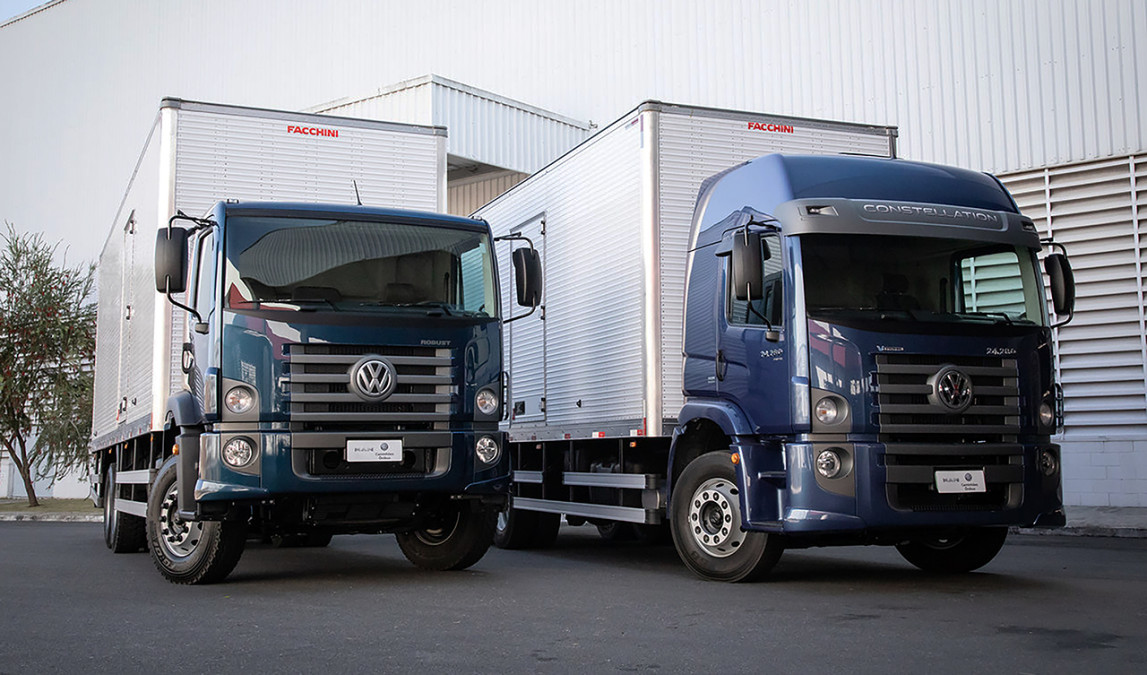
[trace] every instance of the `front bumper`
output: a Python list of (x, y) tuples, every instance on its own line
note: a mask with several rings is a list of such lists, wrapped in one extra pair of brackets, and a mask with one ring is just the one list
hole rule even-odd
[[(451, 431), (362, 433), (261, 431), (229, 430), (205, 433), (200, 438), (199, 469), (194, 494), (198, 502), (243, 502), (269, 500), (281, 496), (384, 493), (493, 496), (507, 494), (510, 474), (504, 434), (497, 431)], [(404, 462), (398, 463), (357, 464), (345, 462), (346, 441), (352, 439), (402, 439)], [(222, 461), (221, 450), (228, 441), (237, 437), (247, 438), (258, 449), (255, 459), (242, 468), (231, 468)], [(482, 436), (492, 436), (503, 450), (494, 464), (482, 464), (474, 454), (475, 442)]]
[[(856, 442), (802, 442), (767, 445), (753, 442), (733, 447), (740, 453), (739, 478), (742, 483), (741, 498), (748, 529), (791, 534), (856, 533), (943, 527), (993, 526), (1059, 527), (1065, 524), (1060, 472), (1047, 477), (1040, 471), (1038, 458), (1045, 448), (1059, 457), (1059, 446), (1049, 443), (988, 446), (931, 445), (902, 446)], [(960, 495), (938, 494), (934, 484), (935, 470), (983, 469), (987, 492)], [(827, 481), (815, 471), (815, 457), (829, 446), (848, 453), (852, 470), (842, 477)]]

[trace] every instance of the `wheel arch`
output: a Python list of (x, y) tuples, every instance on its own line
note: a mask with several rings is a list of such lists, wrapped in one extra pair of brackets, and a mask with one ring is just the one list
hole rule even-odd
[(673, 489), (681, 473), (690, 462), (704, 454), (728, 449), (735, 437), (752, 434), (752, 429), (746, 417), (736, 405), (720, 401), (690, 402), (684, 406), (678, 418), (679, 422), (674, 431), (670, 449), (667, 473), (667, 505), (671, 504)]

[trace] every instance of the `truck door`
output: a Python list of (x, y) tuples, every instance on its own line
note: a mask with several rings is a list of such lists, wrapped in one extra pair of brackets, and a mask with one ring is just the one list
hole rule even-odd
[[(546, 420), (545, 402), (546, 378), (545, 300), (543, 291), (543, 304), (529, 316), (507, 324), (505, 330), (507, 365), (510, 383), (509, 387), (510, 423), (511, 427), (524, 424), (544, 424)], [(544, 280), (545, 276), (545, 215), (541, 214), (524, 222), (510, 231), (514, 234), (520, 234), (532, 241), (541, 256)], [(507, 316), (515, 316), (523, 311), (514, 301), (515, 286), (512, 266), (507, 263), (510, 256), (502, 256), (506, 264), (502, 264), (503, 294), (503, 305)], [(523, 242), (512, 242), (514, 248), (527, 244)]]
[(140, 377), (147, 377), (147, 370), (139, 371), (138, 355), (133, 354), (133, 349), (136, 345), (132, 338), (133, 326), (139, 320), (134, 320), (136, 312), (135, 281), (135, 263), (137, 238), (136, 234), (137, 226), (134, 209), (130, 214), (123, 228), (121, 252), (123, 256), (120, 283), (121, 333), (119, 363), (119, 374), (116, 421), (120, 424), (129, 421), (134, 421), (133, 406), (138, 405), (137, 386)]
[[(188, 290), (190, 304), (199, 314), (203, 322), (210, 326), (215, 308), (216, 270), (216, 250), (214, 228), (206, 228), (193, 242), (192, 264)], [(195, 318), (189, 317), (188, 339), (191, 353), (191, 367), (188, 373), (188, 384), (189, 388), (198, 401), (203, 401), (206, 370), (213, 361), (210, 351), (214, 346), (214, 342), (209, 333), (205, 334), (197, 331), (195, 327)]]
[[(723, 301), (718, 303), (716, 372), (718, 393), (721, 397), (738, 404), (759, 434), (786, 433), (791, 431), (788, 350), (785, 327), (784, 274), (780, 235), (775, 233), (762, 234), (763, 278), (763, 297), (749, 301), (737, 300), (731, 286), (730, 258), (726, 256), (721, 292)], [(770, 330), (780, 335), (775, 341), (769, 339)]]

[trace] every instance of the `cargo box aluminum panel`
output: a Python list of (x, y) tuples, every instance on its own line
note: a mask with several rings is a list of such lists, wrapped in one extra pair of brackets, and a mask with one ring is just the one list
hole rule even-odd
[[(896, 128), (863, 125), (647, 102), (473, 214), (489, 221), (496, 236), (527, 230), (543, 254), (545, 277), (544, 312), (509, 324), (506, 331), (507, 364), (510, 374), (510, 432), (513, 440), (607, 437), (668, 434), (681, 407), (682, 337), (685, 271), (693, 205), (702, 181), (721, 170), (768, 153), (813, 154), (851, 153), (895, 157)], [(502, 278), (511, 278), (507, 252), (502, 249)], [(505, 284), (504, 311), (516, 309)]]
[(156, 233), (178, 210), (198, 217), (220, 199), (356, 203), (355, 182), (363, 204), (428, 211), (445, 210), (445, 130), (440, 128), (164, 99), (100, 256), (93, 420), (94, 448), (103, 448), (162, 425), (167, 397), (185, 386), (180, 361), (185, 332), (182, 310), (173, 312), (165, 298), (154, 290), (154, 245)]

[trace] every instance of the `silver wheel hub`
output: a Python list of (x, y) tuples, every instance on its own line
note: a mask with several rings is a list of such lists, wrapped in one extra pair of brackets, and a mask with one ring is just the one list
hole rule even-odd
[(689, 530), (696, 544), (702, 548), (708, 555), (719, 558), (727, 557), (735, 553), (744, 542), (746, 534), (742, 531), (738, 492), (736, 485), (725, 478), (712, 478), (701, 484), (691, 497), (688, 514)]
[(192, 554), (196, 549), (202, 536), (203, 524), (199, 522), (185, 522), (178, 516), (178, 499), (176, 487), (174, 483), (168, 490), (161, 505), (159, 517), (160, 542), (164, 550), (170, 557), (179, 558), (184, 558)]

